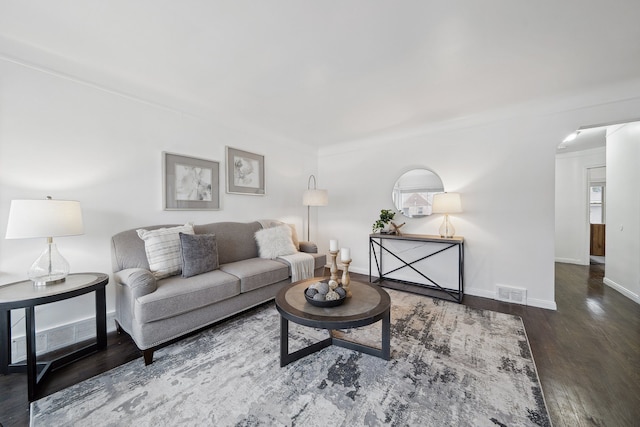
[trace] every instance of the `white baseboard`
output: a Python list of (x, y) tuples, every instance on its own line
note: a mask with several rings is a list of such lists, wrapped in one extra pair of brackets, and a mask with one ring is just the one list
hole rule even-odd
[[(533, 298), (527, 298), (527, 306), (532, 306), (545, 309), (553, 310), (557, 310), (557, 305), (555, 301), (549, 300), (545, 300)], [(464, 294), (476, 296), (496, 300), (498, 300), (497, 296), (495, 291), (489, 291), (484, 289), (472, 288), (464, 288)], [(369, 274), (368, 270), (363, 272), (363, 269), (354, 269), (353, 271), (357, 273), (362, 274), (368, 275)], [(372, 272), (372, 278), (378, 279), (377, 272)]]
[(469, 295), (476, 296), (484, 298), (492, 299), (496, 299), (496, 295), (495, 292), (490, 291), (482, 289), (472, 288), (465, 288), (464, 290), (464, 294)]
[[(88, 340), (95, 337), (95, 318), (91, 317), (69, 324), (36, 332), (36, 354), (42, 354)], [(16, 362), (26, 359), (26, 341), (25, 336), (19, 336), (11, 339), (11, 361)], [(533, 298), (527, 298), (527, 305), (552, 310), (558, 310), (555, 301), (542, 300)], [(473, 288), (466, 288), (464, 294), (497, 300), (495, 291)], [(640, 297), (605, 277), (604, 283), (620, 292), (637, 303), (640, 303)], [(107, 332), (115, 331), (115, 310), (107, 313)], [(369, 274), (368, 270), (360, 269), (353, 269), (353, 272), (365, 275)], [(371, 277), (377, 279), (377, 275)]]
[(619, 292), (633, 301), (640, 304), (640, 296), (630, 291), (617, 283), (606, 277), (603, 279), (603, 283)]
[[(527, 306), (531, 306), (541, 308), (552, 310), (557, 310), (557, 306), (555, 301), (551, 301), (527, 297)], [(464, 293), (468, 295), (471, 295), (500, 301), (497, 297), (496, 292), (482, 289), (472, 288), (465, 288)]]
[(545, 300), (532, 298), (528, 298), (528, 305), (530, 306), (557, 311), (557, 305), (555, 301)]
[[(39, 331), (36, 334), (36, 354), (40, 355), (51, 351), (95, 338), (95, 316), (72, 323), (52, 328)], [(20, 361), (26, 360), (26, 337), (24, 336), (12, 337), (11, 344), (11, 359), (14, 363)], [(115, 311), (107, 313), (107, 332), (115, 331)]]
[[(369, 275), (369, 270), (365, 268), (358, 268), (352, 267), (348, 270), (351, 272), (364, 275)], [(372, 271), (372, 277), (378, 278), (377, 277), (377, 271)], [(375, 277), (374, 275), (375, 273)]]

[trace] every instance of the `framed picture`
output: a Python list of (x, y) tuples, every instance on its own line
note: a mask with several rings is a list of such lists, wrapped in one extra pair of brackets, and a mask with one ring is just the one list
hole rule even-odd
[(165, 210), (220, 210), (220, 164), (216, 161), (201, 159), (167, 152), (163, 152), (163, 170), (164, 180), (163, 197)]
[(251, 195), (265, 195), (265, 169), (264, 156), (226, 146), (226, 171), (227, 193)]

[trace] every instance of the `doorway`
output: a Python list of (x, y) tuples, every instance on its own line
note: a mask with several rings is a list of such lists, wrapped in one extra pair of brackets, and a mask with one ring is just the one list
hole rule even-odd
[(590, 246), (589, 250), (590, 264), (604, 264), (606, 252), (606, 184), (605, 180), (606, 174), (606, 167), (589, 168), (589, 202)]

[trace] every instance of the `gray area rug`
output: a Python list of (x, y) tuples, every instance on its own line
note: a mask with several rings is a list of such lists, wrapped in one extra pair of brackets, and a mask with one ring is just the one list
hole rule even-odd
[[(212, 425), (219, 426), (354, 426), (358, 425), (431, 426), (551, 426), (523, 323), (519, 317), (483, 310), (388, 289), (392, 302), (392, 359), (388, 361), (342, 348), (332, 346), (280, 369), (279, 362), (279, 316), (272, 302), (156, 352), (154, 364), (145, 367), (141, 358), (32, 403), (31, 408), (31, 425), (122, 426)], [(327, 331), (308, 328), (290, 322), (290, 352), (327, 337)], [(380, 340), (380, 324), (342, 332), (351, 339), (371, 344)]]

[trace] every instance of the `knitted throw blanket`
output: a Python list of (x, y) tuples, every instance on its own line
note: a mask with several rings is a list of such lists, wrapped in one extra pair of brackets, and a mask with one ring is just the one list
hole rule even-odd
[(291, 265), (291, 281), (294, 282), (310, 278), (314, 276), (314, 268), (315, 260), (313, 256), (306, 253), (299, 252), (294, 254), (280, 256), (277, 258), (284, 260)]

